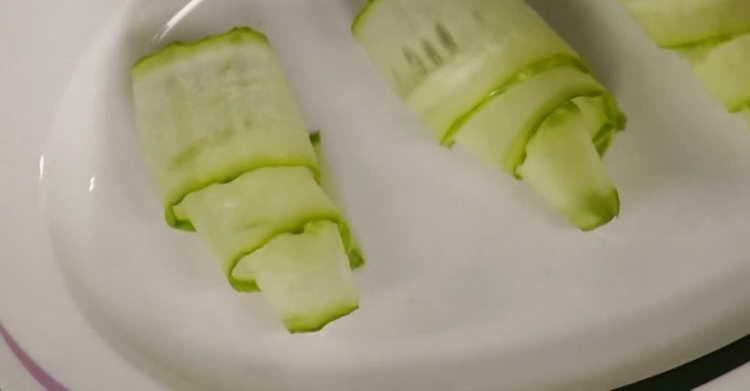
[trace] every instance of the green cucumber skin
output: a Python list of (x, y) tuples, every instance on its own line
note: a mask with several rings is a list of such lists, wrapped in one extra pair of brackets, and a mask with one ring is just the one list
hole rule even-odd
[(603, 92), (592, 90), (581, 90), (567, 95), (562, 95), (557, 102), (547, 106), (547, 112), (537, 117), (531, 119), (514, 143), (515, 147), (512, 149), (517, 152), (509, 154), (509, 157), (505, 159), (504, 166), (509, 171), (518, 179), (522, 179), (518, 172), (518, 168), (525, 162), (527, 154), (526, 147), (536, 134), (540, 127), (555, 110), (576, 98), (585, 97), (598, 97), (603, 96)]
[(323, 316), (319, 319), (314, 320), (294, 319), (285, 321), (286, 324), (290, 333), (294, 334), (309, 333), (317, 332), (321, 330), (331, 323), (352, 313), (360, 308), (358, 303), (353, 303), (347, 307), (343, 307), (339, 310)]
[[(322, 138), (320, 131), (316, 130), (310, 134), (310, 140), (318, 159), (321, 174), (318, 182), (328, 196), (337, 204), (340, 200), (331, 179), (329, 175), (329, 171), (322, 144)], [(342, 218), (339, 228), (341, 233), (343, 242), (349, 255), (350, 261), (350, 265), (354, 270), (365, 265), (365, 256), (356, 236), (348, 223), (346, 218)]]
[(131, 68), (131, 72), (133, 76), (137, 76), (163, 66), (176, 59), (201, 50), (206, 47), (219, 43), (259, 42), (268, 45), (268, 39), (264, 34), (248, 26), (236, 27), (222, 34), (205, 37), (205, 38), (187, 43), (183, 42), (174, 42), (166, 46), (158, 51), (140, 58)]
[[(224, 184), (215, 184), (199, 192), (189, 194), (184, 203), (184, 209), (191, 218), (200, 233), (207, 236), (212, 246), (224, 263), (224, 270), (232, 286), (241, 291), (256, 290), (254, 280), (236, 276), (235, 270), (240, 260), (265, 246), (277, 236), (290, 232), (301, 232), (310, 222), (329, 221), (337, 224), (353, 268), (363, 264), (363, 257), (346, 222), (330, 197), (306, 169), (299, 167), (268, 167), (246, 173), (235, 181)], [(283, 187), (295, 186), (296, 191), (279, 197)]]
[(350, 28), (353, 34), (356, 35), (358, 34), (358, 27), (363, 24), (365, 19), (370, 11), (374, 5), (378, 0), (367, 0), (367, 2), (361, 9), (355, 17), (352, 23)]
[[(344, 243), (349, 257), (349, 265), (353, 270), (361, 268), (365, 265), (365, 257), (356, 239), (351, 233), (351, 231), (346, 223), (340, 220), (339, 227), (341, 231), (341, 239)], [(242, 258), (253, 253), (250, 251), (236, 256), (232, 263), (232, 265), (227, 273), (227, 280), (234, 290), (242, 293), (259, 292), (258, 283), (254, 280), (245, 280), (233, 277), (234, 270)], [(306, 225), (320, 220), (308, 220), (299, 226), (303, 227)], [(355, 307), (350, 312), (355, 310), (359, 307)], [(273, 240), (271, 237), (268, 241)], [(344, 316), (349, 313), (340, 315)], [(299, 227), (297, 230), (303, 229)], [(262, 246), (257, 247), (262, 249)], [(317, 331), (315, 330), (307, 330), (310, 331)]]
[[(254, 292), (259, 290), (257, 283), (253, 280), (240, 279), (234, 276), (234, 271), (239, 261), (246, 256), (261, 248), (267, 243), (280, 234), (290, 231), (294, 232), (301, 231), (307, 224), (317, 221), (333, 221), (338, 224), (350, 261), (351, 269), (362, 267), (365, 263), (365, 258), (359, 245), (348, 224), (339, 212), (337, 213), (312, 217), (298, 221), (291, 225), (282, 227), (275, 231), (271, 232), (263, 239), (251, 247), (238, 249), (229, 257), (228, 266), (224, 269), (230, 284), (237, 292)], [(321, 165), (321, 174), (313, 177), (314, 181), (331, 197), (331, 187), (327, 185), (323, 155), (321, 148), (321, 137), (319, 132), (314, 132), (309, 137), (310, 141), (318, 155), (318, 160)], [(301, 168), (298, 166), (284, 167), (268, 166), (258, 170), (293, 168)], [(239, 178), (213, 185), (230, 185)], [(249, 170), (242, 175), (251, 174), (257, 170)], [(205, 187), (197, 191), (204, 190), (209, 187)]]
[(559, 67), (568, 66), (574, 67), (588, 73), (588, 68), (582, 63), (580, 59), (564, 54), (560, 54), (528, 65), (510, 76), (492, 89), (472, 107), (453, 122), (443, 136), (441, 142), (442, 145), (450, 147), (455, 143), (455, 135), (460, 131), (464, 124), (487, 105), (493, 98), (502, 94), (514, 86), (539, 74), (551, 69)]
[[(446, 146), (451, 146), (453, 136), (460, 126), (482, 102), (509, 88), (514, 84), (556, 65), (572, 64), (583, 69), (587, 68), (578, 54), (566, 43), (530, 8), (523, 1), (511, 0), (496, 2), (480, 0), (458, 1), (435, 1), (378, 0), (367, 6), (357, 24), (355, 36), (368, 50), (371, 57), (396, 90), (419, 115), (423, 117), (438, 139)], [(397, 28), (381, 34), (378, 29), (389, 29), (388, 23), (399, 23)]]
[[(175, 197), (173, 201), (167, 202), (164, 208), (165, 212), (165, 219), (171, 227), (181, 230), (194, 232), (195, 228), (189, 220), (179, 218), (173, 209), (181, 203), (186, 195), (204, 189), (214, 183), (228, 183), (233, 181), (243, 174), (259, 168), (278, 167), (293, 167), (304, 166), (311, 170), (317, 181), (321, 181), (322, 171), (319, 165), (311, 165), (307, 162), (296, 164), (280, 165), (270, 162), (259, 166), (250, 166), (242, 168), (235, 173), (231, 173), (225, 177), (219, 178), (201, 183), (197, 183), (188, 190), (181, 193), (181, 196)], [(318, 149), (321, 142), (321, 138), (320, 131), (314, 131), (309, 137), (311, 143), (316, 150), (319, 163), (322, 156)], [(257, 290), (253, 283), (247, 289), (252, 291)], [(356, 264), (360, 265), (364, 262), (355, 262)]]
[[(607, 94), (606, 89), (588, 74), (575, 67), (559, 67), (539, 74), (486, 102), (485, 106), (463, 124), (463, 130), (457, 134), (456, 142), (469, 149), (473, 154), (490, 163), (497, 164), (507, 172), (520, 179), (516, 169), (524, 162), (526, 145), (535, 134), (542, 122), (559, 108), (574, 100), (587, 97), (604, 99)], [(618, 116), (607, 121), (615, 126), (620, 125), (621, 121)], [(602, 125), (597, 124), (595, 129), (591, 129), (591, 137), (594, 138)]]
[(274, 162), (266, 162), (243, 167), (232, 171), (225, 176), (216, 177), (205, 181), (195, 183), (191, 186), (181, 191), (169, 201), (165, 203), (165, 219), (168, 225), (179, 230), (195, 232), (195, 228), (192, 222), (188, 219), (178, 217), (178, 214), (174, 211), (184, 200), (188, 195), (205, 189), (215, 184), (222, 184), (232, 182), (241, 176), (249, 172), (265, 168), (281, 168), (304, 167), (310, 170), (317, 179), (320, 175), (319, 166), (305, 162), (281, 164)]
[(320, 155), (319, 149), (321, 145), (322, 141), (322, 137), (320, 131), (321, 130), (316, 130), (311, 133), (310, 132), (309, 139), (311, 144), (316, 150), (316, 154)]
[[(233, 289), (239, 292), (258, 292), (259, 288), (255, 280), (248, 280), (234, 277), (234, 271), (239, 263), (244, 257), (249, 255), (261, 248), (280, 234), (288, 231), (280, 231), (270, 237), (260, 245), (251, 250), (242, 252), (235, 256), (231, 262), (227, 275), (228, 280)], [(362, 267), (365, 263), (365, 259), (359, 247), (347, 233), (349, 229), (345, 223), (339, 221), (338, 223), (342, 236), (342, 240), (346, 245), (350, 262), (350, 266), (353, 270)], [(307, 224), (322, 221), (331, 221), (328, 219), (310, 219), (302, 222), (294, 229), (289, 231), (301, 231)]]
[(598, 216), (598, 220), (594, 220), (587, 224), (577, 224), (580, 229), (585, 232), (589, 232), (597, 229), (609, 223), (618, 217), (619, 217), (621, 208), (621, 200), (619, 192), (617, 189), (612, 189), (609, 193), (603, 197), (599, 195), (592, 195), (587, 203), (592, 206), (591, 211)]
[[(515, 69), (488, 87), (484, 86), (482, 90), (461, 112), (457, 113), (450, 123), (443, 125), (434, 124), (428, 117), (427, 121), (432, 127), (439, 126), (435, 130), (441, 143), (448, 147), (453, 146), (455, 134), (459, 132), (464, 124), (468, 121), (491, 100), (514, 86), (514, 85), (545, 71), (560, 66), (571, 66), (578, 67), (583, 71), (589, 73), (588, 68), (575, 51), (569, 48), (546, 24), (538, 15), (524, 4), (515, 1), (507, 3), (510, 8), (520, 13), (522, 18), (535, 26), (522, 28), (526, 30), (533, 31), (545, 37), (550, 36), (549, 40), (556, 42), (564, 51), (553, 51), (548, 55), (528, 63), (517, 64)], [(374, 32), (364, 30), (371, 19), (375, 25), (376, 12), (384, 13), (393, 12), (380, 9), (384, 7), (397, 7), (401, 2), (394, 0), (370, 0), (361, 10), (355, 19), (352, 30), (356, 38), (362, 42), (369, 51), (367, 33), (378, 39)], [(474, 9), (488, 8), (485, 12), (495, 12), (502, 8), (502, 2), (496, 2), (468, 1), (464, 6)], [(445, 26), (449, 30), (459, 22), (446, 20), (432, 22), (439, 26)], [(413, 106), (418, 104), (409, 97), (404, 97)], [(621, 118), (612, 118), (613, 122), (618, 123), (623, 122)], [(462, 4), (458, 1), (447, 1), (448, 4)], [(399, 46), (401, 42), (395, 41), (391, 46)], [(405, 17), (404, 20), (413, 20), (414, 18)], [(426, 117), (419, 109), (416, 111)], [(481, 39), (491, 39), (486, 36)], [(619, 125), (614, 126), (621, 130)], [(436, 4), (442, 4), (437, 0)], [(622, 117), (621, 111), (618, 116)]]
[(304, 227), (311, 223), (326, 221), (332, 221), (337, 223), (342, 236), (342, 240), (345, 245), (349, 259), (351, 268), (356, 269), (364, 266), (365, 260), (361, 251), (348, 232), (350, 231), (346, 223), (339, 219), (329, 216), (327, 217), (315, 218), (304, 220), (292, 228), (280, 230), (270, 235), (258, 245), (246, 250), (241, 251), (233, 256), (226, 274), (230, 284), (237, 292), (254, 292), (259, 290), (258, 286), (255, 280), (242, 279), (234, 276), (235, 270), (242, 259), (260, 249), (279, 235), (290, 232), (298, 232), (304, 229)]
[(662, 47), (672, 49), (683, 49), (698, 46), (712, 45), (750, 32), (750, 3), (744, 0), (621, 0), (650, 37)]

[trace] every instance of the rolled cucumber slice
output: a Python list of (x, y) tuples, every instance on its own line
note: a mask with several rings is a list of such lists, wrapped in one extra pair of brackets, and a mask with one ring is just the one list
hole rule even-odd
[(397, 91), (426, 121), (435, 132), (437, 138), (446, 145), (451, 143), (457, 119), (470, 112), (479, 101), (490, 95), (496, 95), (510, 86), (545, 70), (563, 65), (584, 66), (578, 55), (532, 10), (521, 0), (490, 1), (486, 0), (451, 1), (416, 0), (375, 0), (364, 9), (352, 28), (357, 39), (366, 47), (372, 58)]
[(750, 1), (742, 0), (621, 0), (656, 43), (662, 46), (675, 49), (693, 64), (696, 73), (709, 91), (719, 99), (730, 113), (741, 112), (750, 107)]
[(588, 120), (579, 107), (572, 102), (559, 108), (552, 114), (546, 118), (527, 146), (527, 156), (523, 164), (518, 170), (523, 179), (543, 197), (547, 204), (557, 209), (574, 224), (584, 230), (593, 229), (610, 221), (619, 214), (620, 206), (619, 194), (610, 178), (597, 150), (591, 142)]
[(696, 73), (703, 81), (708, 89), (721, 100), (730, 112), (738, 112), (750, 106), (750, 33), (718, 45), (707, 53), (702, 59), (695, 62), (694, 69)]
[(253, 170), (226, 184), (216, 184), (188, 195), (179, 206), (179, 210), (190, 218), (199, 234), (205, 237), (222, 261), (222, 267), (237, 290), (247, 290), (254, 287), (254, 281), (250, 279), (239, 279), (232, 273), (240, 258), (262, 247), (275, 236), (283, 233), (301, 231), (307, 222), (319, 220), (342, 221), (339, 210), (316, 182), (309, 169), (302, 167), (272, 167)]
[(215, 251), (232, 286), (239, 291), (261, 290), (292, 332), (313, 331), (358, 308), (358, 297), (350, 270), (363, 264), (364, 257), (345, 219), (322, 185), (327, 181), (319, 163), (319, 134), (308, 135), (273, 52), (264, 36), (248, 28), (238, 28), (227, 33), (192, 43), (171, 45), (137, 63), (132, 70), (136, 112), (146, 159), (163, 194), (167, 220), (174, 227), (198, 231)]
[[(322, 142), (322, 138), (319, 131), (315, 131), (310, 136), (310, 140), (316, 153), (320, 168), (320, 178), (319, 183), (328, 196), (335, 202), (339, 202), (339, 195), (337, 189), (332, 180), (323, 148)], [(339, 227), (346, 250), (349, 255), (350, 264), (353, 269), (363, 266), (365, 262), (364, 255), (356, 236), (353, 233), (344, 219), (339, 222)]]
[(191, 43), (175, 43), (141, 60), (132, 68), (133, 88), (136, 116), (146, 160), (163, 194), (166, 219), (174, 227), (192, 229), (191, 221), (184, 216), (178, 217), (173, 209), (186, 195), (215, 183), (231, 181), (249, 170), (271, 166), (305, 166), (318, 176), (318, 166), (306, 129), (274, 53), (263, 35), (248, 28), (237, 28), (224, 34)]
[(595, 146), (600, 155), (604, 155), (610, 146), (618, 131), (625, 128), (626, 122), (626, 117), (620, 110), (613, 96), (609, 92), (597, 97), (582, 96), (572, 100), (582, 113), (586, 122), (585, 126), (587, 127), (592, 138)]
[[(598, 97), (605, 93), (605, 88), (589, 75), (571, 67), (561, 67), (538, 75), (500, 95), (491, 100), (480, 110), (463, 124), (461, 130), (456, 136), (456, 143), (466, 148), (475, 155), (490, 163), (498, 164), (508, 172), (516, 176), (516, 170), (523, 162), (526, 152), (526, 146), (545, 118), (561, 106), (579, 97)], [(586, 130), (595, 134), (595, 130), (587, 127)], [(589, 141), (593, 138), (591, 133)]]
[(621, 0), (640, 23), (648, 34), (661, 46), (671, 48), (685, 47), (720, 41), (735, 36), (750, 33), (750, 3), (746, 0)]
[[(576, 121), (568, 121), (588, 136), (588, 146), (582, 150), (578, 139), (572, 140), (562, 150), (571, 154), (571, 166), (577, 164), (578, 155), (587, 156), (591, 149), (599, 156), (609, 148), (616, 132), (625, 126), (625, 118), (611, 94), (595, 80), (579, 56), (523, 0), (374, 0), (369, 2), (354, 22), (351, 30), (395, 89), (429, 126), (444, 146), (459, 145), (485, 161), (498, 165), (520, 179), (519, 167), (527, 160), (527, 147), (547, 118), (559, 109), (572, 104), (577, 108)], [(561, 198), (568, 199), (565, 210), (557, 202), (553, 205), (568, 215), (571, 207), (581, 208), (577, 216), (601, 215), (599, 206), (589, 202), (588, 193), (578, 189), (586, 187), (580, 181), (569, 186), (559, 186), (570, 174), (544, 165), (555, 160), (535, 157), (530, 173), (537, 191), (550, 193), (541, 196), (551, 202)], [(582, 229), (593, 229), (591, 219), (571, 218)], [(563, 176), (545, 186), (542, 182), (558, 172)], [(594, 219), (601, 225), (613, 217)], [(559, 133), (572, 137), (581, 135), (566, 131)], [(538, 151), (557, 151), (538, 147)], [(593, 181), (599, 177), (584, 176), (589, 179)], [(589, 183), (595, 189), (598, 183)]]
[(317, 331), (331, 321), (348, 314), (359, 307), (358, 292), (354, 283), (345, 247), (342, 241), (338, 225), (329, 221), (322, 220), (306, 223), (299, 233), (286, 233), (276, 236), (260, 249), (242, 258), (234, 274), (240, 278), (253, 278), (269, 302), (279, 314), (291, 332), (302, 332)]

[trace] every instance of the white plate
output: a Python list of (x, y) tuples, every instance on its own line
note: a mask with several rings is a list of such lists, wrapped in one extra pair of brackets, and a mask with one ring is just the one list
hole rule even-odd
[[(750, 138), (741, 121), (726, 114), (703, 90), (682, 61), (653, 47), (615, 2), (594, 0), (532, 1), (558, 30), (578, 48), (620, 99), (630, 119), (628, 132), (621, 135), (606, 160), (624, 199), (622, 218), (593, 233), (579, 233), (548, 213), (525, 186), (459, 152), (441, 149), (390, 91), (347, 31), (356, 8), (350, 0), (302, 1), (212, 0), (180, 14), (183, 1), (87, 1), (74, 2), (17, 2), (0, 16), (2, 75), (2, 155), (0, 299), (2, 322), (43, 366), (71, 389), (178, 389), (341, 390), (471, 390), (608, 387), (625, 384), (689, 360), (740, 337), (750, 331), (750, 240), (750, 177)], [(137, 58), (158, 45), (151, 39), (163, 32), (163, 40), (191, 39), (247, 23), (267, 32), (279, 53), (311, 128), (323, 128), (324, 143), (344, 204), (370, 263), (356, 274), (363, 293), (361, 309), (315, 335), (287, 335), (259, 295), (235, 295), (198, 237), (166, 228), (138, 151), (130, 105), (128, 68)]]

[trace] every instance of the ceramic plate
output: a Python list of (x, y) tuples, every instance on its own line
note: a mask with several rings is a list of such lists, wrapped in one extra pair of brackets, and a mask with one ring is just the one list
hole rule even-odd
[[(126, 1), (80, 0), (73, 2), (11, 1), (0, 14), (1, 105), (0, 226), (0, 320), (15, 342), (56, 382), (74, 390), (116, 389), (395, 390), (602, 389), (623, 385), (674, 367), (743, 337), (750, 329), (750, 176), (750, 135), (740, 119), (731, 117), (704, 91), (685, 62), (654, 47), (615, 1), (586, 0), (530, 1), (587, 59), (597, 74), (618, 96), (631, 121), (606, 158), (623, 198), (622, 218), (590, 234), (574, 230), (548, 211), (528, 188), (461, 152), (442, 149), (388, 88), (348, 31), (358, 3), (350, 0), (286, 0)], [(142, 55), (169, 41), (194, 39), (239, 25), (252, 25), (267, 33), (278, 53), (311, 129), (323, 129), (324, 145), (343, 204), (370, 262), (355, 274), (362, 291), (361, 309), (316, 334), (289, 335), (259, 296), (233, 293), (206, 247), (195, 236), (167, 228), (139, 152), (129, 95), (129, 67)]]

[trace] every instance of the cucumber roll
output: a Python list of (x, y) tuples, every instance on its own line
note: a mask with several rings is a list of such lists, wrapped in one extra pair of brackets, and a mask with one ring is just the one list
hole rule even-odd
[(592, 74), (582, 58), (522, 0), (371, 0), (353, 22), (352, 32), (396, 91), (433, 131), (437, 140), (446, 146), (460, 145), (478, 157), (501, 168), (532, 186), (548, 204), (582, 230), (591, 230), (608, 222), (619, 214), (620, 197), (601, 159), (618, 131), (624, 128), (625, 118), (612, 95)]
[(678, 52), (691, 62), (695, 72), (707, 88), (725, 107), (730, 113), (739, 113), (750, 121), (750, 1), (744, 0), (621, 0), (650, 37), (660, 46)]
[(275, 54), (264, 35), (249, 28), (236, 28), (226, 33), (189, 43), (174, 43), (139, 61), (132, 69), (134, 103), (145, 159), (161, 192), (167, 223), (175, 228), (195, 231), (207, 241), (216, 254), (232, 286), (239, 291), (261, 290), (291, 332), (313, 331), (358, 308), (358, 295), (350, 269), (363, 264), (363, 257), (340, 210), (321, 185), (323, 174), (316, 151), (320, 135), (309, 135)]

